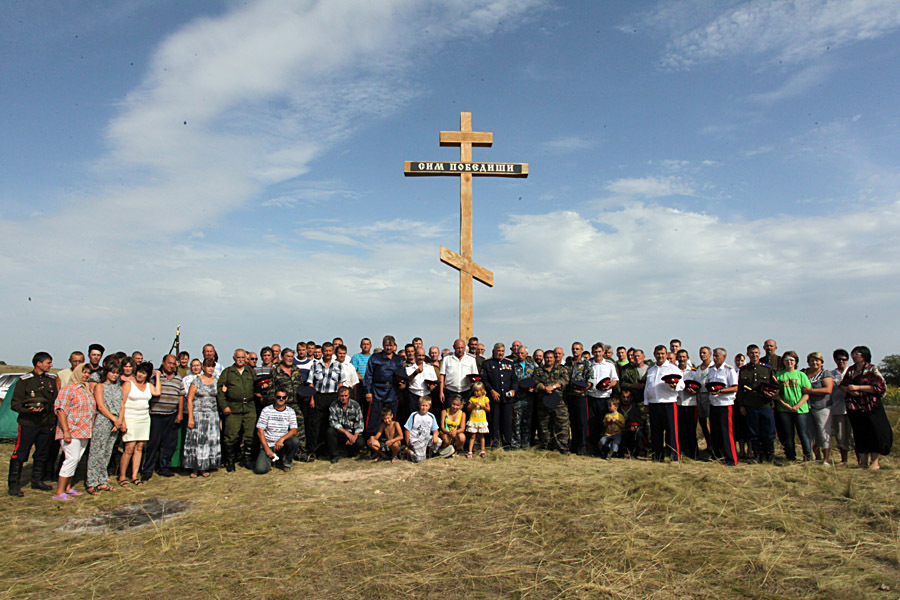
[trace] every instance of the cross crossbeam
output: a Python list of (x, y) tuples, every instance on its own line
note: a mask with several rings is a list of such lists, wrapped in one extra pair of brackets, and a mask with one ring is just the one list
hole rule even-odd
[(451, 175), (460, 176), (460, 250), (458, 254), (442, 246), (440, 250), (440, 261), (458, 270), (460, 275), (460, 320), (459, 324), (460, 338), (467, 339), (473, 335), (473, 278), (489, 286), (493, 287), (493, 272), (475, 263), (473, 257), (472, 222), (472, 176), (528, 177), (528, 163), (472, 163), (472, 146), (491, 147), (494, 135), (490, 132), (472, 132), (471, 113), (463, 112), (460, 117), (460, 131), (440, 131), (440, 146), (460, 146), (460, 162), (404, 161), (404, 172), (406, 176)]

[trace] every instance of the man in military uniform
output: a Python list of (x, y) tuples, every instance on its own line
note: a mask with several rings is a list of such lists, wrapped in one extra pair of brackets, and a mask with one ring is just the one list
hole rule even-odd
[(570, 437), (569, 426), (569, 417), (567, 407), (562, 398), (569, 380), (568, 372), (563, 365), (557, 363), (555, 351), (549, 350), (544, 353), (544, 365), (535, 369), (533, 376), (537, 398), (538, 431), (541, 444), (544, 449), (557, 449), (563, 454), (569, 454), (568, 446)]
[(752, 451), (757, 462), (772, 462), (774, 455), (775, 424), (774, 417), (774, 394), (762, 389), (763, 384), (777, 386), (774, 368), (761, 362), (759, 346), (752, 344), (747, 347), (748, 363), (741, 368), (738, 374), (738, 388), (735, 404), (745, 417), (751, 440)]
[(52, 488), (42, 482), (47, 462), (49, 445), (53, 437), (56, 418), (53, 407), (58, 393), (58, 378), (48, 371), (52, 368), (52, 358), (47, 352), (38, 352), (32, 357), (33, 371), (24, 375), (16, 382), (11, 402), (11, 409), (18, 413), (18, 432), (17, 441), (10, 460), (8, 480), (8, 492), (10, 496), (23, 497), (19, 482), (23, 465), (26, 461), (33, 445), (34, 451), (31, 480), (31, 488), (48, 492)]
[(571, 449), (581, 456), (589, 450), (588, 432), (589, 428), (587, 402), (584, 394), (590, 386), (590, 379), (593, 372), (591, 361), (582, 357), (584, 350), (582, 342), (573, 342), (572, 347), (572, 356), (567, 359), (566, 366), (569, 376), (569, 382), (566, 392), (566, 399), (569, 413), (572, 436)]
[(512, 361), (504, 357), (505, 345), (499, 342), (494, 344), (491, 358), (484, 361), (481, 366), (482, 381), (489, 396), (491, 409), (490, 413), (491, 419), (490, 431), (493, 445), (498, 446), (502, 444), (504, 449), (510, 450), (512, 442), (513, 406), (516, 394), (518, 378)]
[(367, 364), (363, 384), (366, 391), (366, 400), (368, 404), (368, 409), (365, 420), (365, 434), (370, 435), (376, 433), (381, 425), (381, 409), (388, 407), (396, 414), (398, 409), (398, 390), (395, 381), (394, 372), (403, 367), (403, 359), (395, 354), (397, 346), (393, 336), (388, 335), (383, 338), (383, 351), (372, 355)]
[(534, 391), (532, 385), (528, 383), (533, 381), (533, 374), (536, 366), (529, 354), (528, 348), (520, 343), (516, 350), (516, 358), (513, 362), (517, 378), (517, 389), (512, 408), (512, 433), (511, 448), (516, 449), (529, 447), (532, 443), (532, 437), (534, 429), (533, 423), (534, 403)]
[[(246, 351), (239, 348), (234, 351), (234, 364), (223, 369), (217, 384), (217, 400), (219, 409), (224, 417), (223, 434), (223, 462), (228, 473), (234, 471), (239, 446), (243, 438), (243, 453), (242, 466), (248, 469), (253, 469), (252, 458), (253, 438), (255, 434), (256, 414), (254, 398), (255, 370), (246, 365)], [(240, 436), (243, 426), (243, 437)]]

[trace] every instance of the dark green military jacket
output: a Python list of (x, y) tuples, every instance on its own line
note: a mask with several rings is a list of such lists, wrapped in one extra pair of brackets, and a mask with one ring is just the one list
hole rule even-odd
[[(54, 403), (58, 394), (57, 385), (57, 375), (50, 373), (37, 374), (33, 371), (24, 375), (16, 382), (10, 407), (14, 411), (19, 413), (18, 420), (19, 425), (35, 427), (53, 427), (56, 423), (56, 418), (54, 410)], [(41, 408), (39, 412), (32, 411), (30, 407)]]
[(227, 406), (233, 411), (241, 409), (246, 403), (255, 408), (254, 401), (254, 387), (256, 375), (253, 367), (245, 366), (242, 374), (234, 364), (223, 370), (218, 379), (217, 386), (217, 405), (222, 412)]
[[(304, 384), (303, 376), (301, 370), (292, 364), (290, 376), (284, 372), (280, 365), (272, 370), (272, 383), (270, 390), (269, 398), (274, 397), (274, 391), (283, 390), (287, 392), (287, 400), (286, 404), (292, 408), (297, 412), (299, 411), (299, 400), (297, 396), (297, 392)], [(269, 399), (268, 404), (273, 403)]]
[(649, 370), (649, 365), (645, 362), (644, 364), (647, 368), (642, 376), (637, 366), (632, 363), (628, 364), (622, 368), (619, 385), (612, 389), (617, 390), (620, 396), (624, 390), (632, 390), (632, 403), (639, 404), (643, 404), (643, 388), (633, 390), (630, 385), (641, 382), (646, 380), (646, 374)]
[[(546, 387), (555, 384), (560, 384), (559, 392), (562, 394), (565, 390), (565, 388), (569, 381), (569, 376), (568, 372), (564, 366), (558, 364), (549, 369), (543, 366), (536, 368), (532, 376), (535, 382), (535, 386), (542, 385)], [(544, 390), (537, 390), (541, 393), (549, 393)]]
[(766, 382), (777, 385), (774, 369), (768, 365), (760, 363), (756, 365), (747, 364), (742, 367), (738, 374), (738, 388), (735, 405), (754, 408), (774, 407), (774, 398), (765, 396), (760, 389), (761, 385)]

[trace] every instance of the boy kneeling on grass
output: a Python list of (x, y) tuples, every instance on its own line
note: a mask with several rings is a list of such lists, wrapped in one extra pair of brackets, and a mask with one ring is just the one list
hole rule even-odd
[(378, 455), (375, 459), (376, 463), (379, 459), (389, 459), (392, 463), (396, 461), (401, 448), (401, 444), (405, 438), (402, 429), (399, 424), (394, 420), (394, 416), (391, 408), (387, 407), (381, 411), (382, 419), (382, 423), (375, 435), (370, 437), (367, 444), (370, 449)]
[[(432, 454), (442, 447), (442, 443), (439, 437), (439, 428), (435, 416), (429, 410), (431, 406), (431, 399), (427, 397), (420, 398), (418, 412), (411, 414), (404, 427), (405, 431), (406, 453), (408, 458), (413, 462), (421, 462), (428, 458), (428, 451), (431, 450)], [(450, 445), (442, 456), (452, 456), (454, 448)]]

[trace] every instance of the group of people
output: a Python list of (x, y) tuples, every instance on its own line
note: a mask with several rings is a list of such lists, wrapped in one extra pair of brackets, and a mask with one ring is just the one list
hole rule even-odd
[[(276, 466), (290, 470), (295, 459), (310, 461), (324, 456), (336, 463), (342, 455), (394, 462), (460, 455), (485, 457), (489, 447), (511, 450), (531, 447), (605, 458), (650, 456), (657, 461), (708, 458), (733, 467), (742, 458), (756, 462), (774, 461), (776, 435), (787, 461), (797, 460), (795, 437), (799, 437), (803, 460), (832, 464), (832, 441), (844, 465), (853, 446), (859, 465), (878, 470), (880, 457), (890, 452), (893, 434), (881, 400), (887, 387), (866, 346), (832, 352), (835, 368), (828, 370), (820, 353), (810, 353), (804, 370), (795, 351), (778, 354), (775, 340), (750, 345), (728, 365), (725, 348), (700, 347), (696, 365), (678, 340), (654, 347), (652, 363), (645, 362), (644, 350), (594, 343), (588, 352), (580, 342), (573, 343), (568, 357), (562, 347), (531, 352), (520, 342), (494, 344), (489, 358), (478, 338), (455, 340), (452, 349), (428, 348), (416, 337), (400, 351), (393, 336), (384, 336), (381, 348), (373, 350), (370, 338), (361, 339), (359, 352), (351, 356), (340, 337), (326, 343), (300, 342), (293, 347), (265, 346), (258, 353), (236, 348), (230, 366), (223, 366), (212, 343), (193, 361), (187, 352), (164, 356), (157, 370), (139, 352), (110, 354), (98, 343), (69, 355), (70, 367), (53, 374), (52, 356), (42, 351), (33, 356), (33, 368), (10, 391), (12, 409), (18, 413), (19, 433), (9, 466), (9, 495), (22, 497), (21, 472), (33, 448), (31, 488), (51, 491), (45, 481), (58, 472), (54, 500), (66, 501), (82, 494), (71, 485), (79, 463), (87, 450), (86, 494), (115, 489), (108, 473), (117, 473), (118, 486), (142, 485), (155, 474), (168, 478), (179, 465), (193, 478), (206, 477), (220, 467), (233, 472), (238, 464), (261, 475)], [(706, 454), (699, 453), (698, 428), (706, 443)]]

